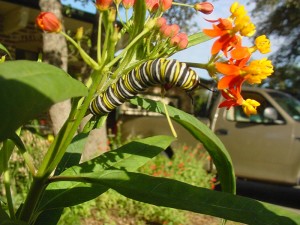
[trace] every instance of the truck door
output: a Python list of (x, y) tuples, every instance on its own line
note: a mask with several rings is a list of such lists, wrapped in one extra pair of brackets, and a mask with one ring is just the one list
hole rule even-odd
[(229, 152), (232, 159), (235, 171), (237, 176), (252, 179), (264, 180), (282, 182), (288, 182), (288, 176), (286, 170), (288, 163), (289, 152), (292, 148), (291, 143), (292, 126), (289, 125), (279, 113), (276, 121), (271, 121), (264, 117), (264, 109), (268, 107), (274, 107), (262, 93), (248, 91), (243, 93), (245, 99), (250, 98), (258, 101), (262, 104), (258, 109), (258, 114), (248, 117), (244, 114), (241, 107), (233, 107), (229, 110), (223, 109), (219, 109), (218, 117), (215, 122), (214, 130), (226, 147)]

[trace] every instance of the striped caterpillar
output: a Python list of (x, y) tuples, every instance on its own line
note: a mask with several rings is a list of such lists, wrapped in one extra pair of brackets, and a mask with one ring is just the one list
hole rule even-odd
[(108, 113), (129, 99), (134, 97), (137, 94), (147, 89), (148, 87), (160, 84), (161, 85), (167, 85), (168, 89), (174, 86), (180, 87), (187, 92), (192, 91), (200, 85), (200, 80), (195, 71), (189, 68), (186, 64), (173, 59), (158, 58), (160, 59), (151, 60), (144, 63), (132, 70), (127, 74), (122, 76), (119, 80), (111, 85), (106, 91), (94, 98), (89, 107), (90, 110), (93, 115), (103, 115)]

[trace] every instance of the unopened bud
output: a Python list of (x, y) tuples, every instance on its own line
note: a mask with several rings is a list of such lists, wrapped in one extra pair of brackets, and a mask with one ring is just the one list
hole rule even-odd
[(129, 9), (130, 8), (135, 4), (135, 0), (122, 0), (122, 5), (123, 5), (125, 9)]
[(171, 8), (173, 0), (160, 0), (161, 6), (160, 5), (162, 12), (164, 12)]
[(96, 0), (95, 4), (96, 8), (100, 11), (104, 11), (108, 10), (111, 5), (112, 5), (113, 1), (114, 0)]
[(146, 0), (146, 5), (147, 9), (151, 12), (154, 12), (158, 10), (159, 6), (159, 0)]
[(84, 32), (83, 27), (79, 27), (77, 30), (75, 37), (76, 40), (79, 41), (82, 39), (83, 35), (83, 30)]
[(204, 14), (211, 14), (213, 12), (214, 8), (214, 7), (211, 3), (207, 2), (202, 2), (200, 3), (196, 3), (194, 6), (194, 8), (195, 10), (200, 12)]
[(163, 37), (168, 38), (168, 37), (171, 38), (175, 36), (179, 33), (180, 28), (177, 24), (174, 24), (170, 25), (163, 25), (165, 26), (161, 27), (160, 32), (162, 33)]
[(160, 28), (167, 24), (167, 22), (166, 18), (162, 17), (161, 17), (157, 19), (156, 22), (156, 27), (159, 28)]
[(109, 14), (108, 18), (109, 22), (114, 22), (116, 18), (116, 9), (112, 7), (109, 12)]
[(41, 29), (48, 32), (55, 32), (57, 33), (61, 31), (62, 27), (62, 25), (60, 21), (56, 16), (56, 15), (50, 12), (41, 12), (36, 19), (36, 23), (39, 27)]

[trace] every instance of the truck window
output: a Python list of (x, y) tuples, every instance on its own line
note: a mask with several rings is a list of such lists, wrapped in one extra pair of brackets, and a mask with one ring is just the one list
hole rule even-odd
[[(257, 109), (257, 113), (256, 115), (252, 115), (248, 117), (243, 111), (242, 107), (233, 107), (229, 109), (226, 113), (226, 119), (230, 121), (240, 122), (257, 123), (271, 123), (271, 121), (269, 121), (265, 118), (264, 117), (263, 113), (265, 108), (269, 107), (273, 107), (272, 106), (261, 94), (254, 92), (249, 92), (243, 92), (242, 94), (245, 99), (249, 98), (257, 101), (261, 104)], [(279, 115), (278, 119), (283, 120), (283, 118)]]
[(269, 94), (273, 97), (276, 102), (296, 121), (300, 121), (300, 101), (287, 94), (275, 92), (270, 92)]

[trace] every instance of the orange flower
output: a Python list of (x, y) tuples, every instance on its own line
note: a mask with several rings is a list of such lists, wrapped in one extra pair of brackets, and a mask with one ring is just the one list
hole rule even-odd
[(231, 87), (230, 89), (223, 89), (221, 92), (222, 96), (226, 99), (221, 103), (220, 102), (219, 108), (224, 107), (225, 107), (228, 109), (231, 107), (240, 105), (242, 104), (244, 100), (240, 93), (241, 91), (241, 84), (236, 86), (235, 88)]
[[(227, 52), (231, 50), (232, 48), (240, 43), (241, 43), (241, 37), (237, 35), (233, 32), (233, 27), (232, 22), (228, 19), (223, 19), (221, 18), (217, 20), (219, 22), (217, 25), (213, 24), (213, 29), (203, 29), (203, 32), (207, 35), (214, 38), (215, 37), (219, 37), (214, 43), (212, 47), (211, 52), (212, 55), (217, 54), (220, 50), (221, 52), (222, 50), (227, 58)], [(215, 22), (216, 21), (211, 21), (211, 22)]]
[(233, 84), (231, 83), (236, 81), (232, 80), (237, 76), (240, 76), (250, 84), (260, 84), (264, 78), (265, 79), (273, 73), (273, 66), (270, 60), (264, 58), (260, 60), (253, 60), (249, 65), (245, 65), (246, 61), (243, 60), (232, 63), (232, 61), (229, 61), (229, 63), (221, 63), (217, 62), (215, 63), (216, 67), (217, 70), (221, 73), (225, 75), (219, 82), (218, 84), (218, 88), (221, 89), (227, 88), (229, 86)]
[(61, 31), (62, 27), (60, 20), (56, 17), (56, 15), (50, 12), (41, 12), (36, 19), (36, 23), (40, 29), (41, 29), (48, 32), (55, 32), (57, 33)]

